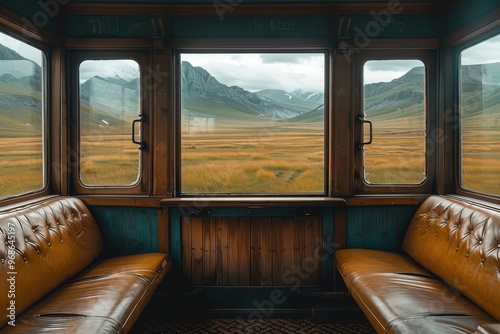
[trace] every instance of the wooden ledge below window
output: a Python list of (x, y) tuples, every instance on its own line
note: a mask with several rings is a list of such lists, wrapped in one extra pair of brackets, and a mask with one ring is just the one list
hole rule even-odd
[(332, 207), (341, 207), (346, 205), (346, 201), (342, 198), (330, 197), (247, 197), (183, 197), (181, 198), (166, 198), (161, 200), (159, 204), (163, 207), (174, 207), (178, 206), (199, 208), (216, 207), (247, 207), (251, 208), (270, 207), (323, 207), (327, 206)]

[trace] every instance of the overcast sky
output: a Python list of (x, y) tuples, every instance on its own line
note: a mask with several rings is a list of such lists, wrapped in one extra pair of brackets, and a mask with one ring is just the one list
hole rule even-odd
[(302, 91), (319, 92), (324, 92), (324, 77), (325, 55), (321, 54), (290, 53), (286, 54), (266, 53), (251, 53), (229, 54), (224, 53), (212, 54), (203, 54), (183, 53), (180, 61), (188, 61), (191, 65), (201, 67), (206, 70), (220, 82), (229, 86), (235, 85), (253, 92), (264, 89), (281, 89), (290, 92), (296, 89), (302, 89)]
[(1, 44), (15, 51), (24, 57), (33, 61), (42, 67), (43, 54), (40, 50), (29, 45), (25, 43), (0, 32), (0, 44)]
[[(291, 92), (296, 89), (302, 89), (303, 91), (320, 92), (324, 91), (324, 55), (303, 53), (291, 54), (272, 54), (268, 53), (256, 54), (247, 53), (235, 54), (190, 54), (182, 54), (182, 60), (188, 61), (194, 66), (202, 66), (220, 82), (230, 86), (236, 85), (250, 91), (255, 91), (268, 88), (281, 89)], [(387, 82), (399, 77), (415, 66), (424, 66), (420, 61), (371, 61), (365, 64), (364, 73), (364, 83)], [(137, 63), (130, 61), (117, 61), (113, 62), (86, 62), (81, 69), (81, 82), (96, 74), (105, 77), (112, 77), (117, 75), (125, 79), (132, 79), (138, 75)], [(500, 62), (500, 35), (497, 36), (463, 51), (461, 55), (461, 63), (464, 65)], [(22, 56), (42, 66), (42, 53), (37, 49), (4, 34), (0, 32), (0, 44), (5, 46), (17, 52)]]
[(419, 60), (372, 60), (366, 62), (364, 66), (363, 79), (364, 84), (376, 83), (381, 82), (389, 82), (393, 80), (402, 76), (415, 67), (424, 67), (424, 63)]

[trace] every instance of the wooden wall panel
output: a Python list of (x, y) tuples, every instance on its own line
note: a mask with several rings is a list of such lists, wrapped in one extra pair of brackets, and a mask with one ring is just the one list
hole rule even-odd
[(186, 284), (198, 286), (279, 286), (300, 284), (305, 285), (322, 285), (321, 264), (317, 259), (322, 253), (321, 244), (323, 227), (321, 217), (301, 217), (198, 217), (183, 217), (181, 222), (182, 258), (182, 265), (183, 277)]

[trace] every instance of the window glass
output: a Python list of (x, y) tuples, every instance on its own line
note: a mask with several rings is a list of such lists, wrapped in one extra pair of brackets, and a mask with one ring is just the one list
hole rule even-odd
[[(363, 73), (364, 105), (363, 109), (364, 119), (372, 122), (371, 136), (372, 140), (371, 144), (362, 145), (364, 170), (364, 181), (369, 184), (390, 184), (418, 185), (426, 180), (426, 124), (425, 67), (421, 60), (372, 60), (365, 63)], [(364, 123), (364, 143), (370, 142), (370, 127), (369, 123)]]
[[(80, 88), (79, 92), (80, 160), (80, 181), (87, 186), (130, 186), (135, 184), (139, 181), (141, 152), (136, 144), (132, 143), (132, 124), (140, 113), (140, 70), (139, 65), (135, 60), (125, 59), (115, 59), (113, 60), (86, 60), (81, 63), (79, 69)], [(140, 142), (140, 125), (134, 127), (135, 131), (134, 138)]]
[(500, 34), (490, 39), (464, 50), (460, 57), (460, 124), (461, 164), (460, 169), (461, 186), (466, 189), (483, 193), (495, 195), (500, 195)]
[(42, 51), (19, 40), (0, 33), (0, 188), (0, 198), (9, 197), (43, 189), (45, 184), (44, 119), (45, 115), (44, 98), (45, 85), (44, 76), (44, 69), (45, 58)]
[(325, 53), (247, 53), (232, 54), (220, 53), (205, 54), (182, 53), (181, 58), (181, 142), (180, 150), (181, 164), (180, 181), (182, 193), (237, 194), (270, 194), (325, 193)]

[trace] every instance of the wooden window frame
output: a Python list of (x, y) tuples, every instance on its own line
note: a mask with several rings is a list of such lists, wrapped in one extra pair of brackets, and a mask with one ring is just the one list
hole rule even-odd
[(353, 145), (354, 168), (353, 167), (354, 179), (354, 195), (377, 194), (419, 194), (434, 193), (436, 188), (436, 182), (438, 154), (440, 130), (437, 126), (437, 105), (438, 81), (436, 58), (436, 54), (435, 50), (416, 50), (394, 49), (387, 49), (385, 50), (366, 50), (353, 57), (354, 73), (353, 79), (354, 85), (352, 122), (354, 130), (354, 145), (363, 140), (363, 128), (360, 122), (355, 121), (356, 116), (363, 113), (363, 69), (366, 62), (373, 60), (420, 60), (425, 65), (426, 73), (425, 89), (426, 103), (426, 136), (425, 140), (426, 154), (425, 152), (426, 160), (425, 164), (426, 178), (422, 183), (413, 185), (405, 184), (369, 184), (365, 182), (363, 175), (363, 157), (362, 150), (358, 150)]
[[(42, 66), (42, 133), (43, 185), (40, 189), (34, 189), (29, 191), (0, 198), (0, 203), (7, 205), (16, 202), (38, 198), (49, 194), (52, 184), (52, 175), (51, 175), (53, 163), (52, 159), (53, 157), (51, 143), (54, 139), (54, 134), (50, 132), (52, 115), (51, 108), (52, 106), (50, 98), (52, 90), (51, 74), (51, 57), (50, 48), (48, 47), (49, 41), (41, 36), (36, 36), (39, 37), (34, 39), (30, 31), (24, 31), (22, 27), (13, 26), (4, 18), (0, 16), (0, 31), (6, 35), (39, 50), (44, 55), (44, 60)], [(9, 24), (4, 26), (4, 22)], [(16, 17), (16, 15), (11, 16)]]
[[(242, 198), (267, 198), (272, 197), (281, 198), (298, 197), (317, 198), (315, 197), (323, 198), (331, 193), (332, 184), (330, 172), (333, 165), (331, 148), (332, 129), (330, 125), (331, 119), (331, 98), (329, 93), (332, 73), (331, 64), (332, 50), (322, 42), (321, 45), (316, 44), (316, 39), (302, 40), (296, 44), (291, 41), (282, 41), (273, 39), (251, 40), (251, 43), (245, 43), (245, 39), (242, 39), (237, 42), (237, 46), (230, 42), (216, 39), (206, 39), (197, 43), (189, 42), (184, 45), (183, 41), (176, 41), (180, 44), (174, 48), (174, 64), (175, 72), (174, 95), (175, 105), (174, 109), (175, 127), (175, 187), (176, 197), (200, 197), (227, 198), (228, 196)], [(272, 194), (240, 193), (235, 194), (223, 193), (182, 193), (181, 188), (181, 147), (180, 143), (181, 133), (181, 124), (180, 109), (181, 99), (181, 74), (180, 55), (183, 53), (284, 53), (288, 52), (293, 53), (313, 53), (315, 52), (324, 54), (325, 65), (324, 72), (324, 92), (325, 98), (324, 121), (324, 193), (294, 193)], [(213, 45), (211, 48), (204, 45)]]
[[(70, 144), (68, 148), (68, 170), (70, 174), (70, 194), (76, 195), (149, 195), (152, 188), (151, 184), (152, 180), (152, 133), (151, 96), (153, 93), (152, 89), (147, 89), (149, 77), (144, 74), (147, 68), (150, 68), (150, 55), (149, 51), (132, 51), (128, 50), (114, 51), (90, 50), (77, 50), (70, 53), (69, 73), (70, 119), (69, 118), (70, 140)], [(139, 65), (141, 74), (140, 81), (140, 113), (147, 116), (147, 121), (141, 123), (141, 137), (148, 144), (146, 148), (141, 151), (139, 180), (136, 184), (129, 186), (124, 185), (120, 186), (113, 185), (107, 186), (94, 186), (82, 184), (79, 176), (80, 170), (80, 145), (79, 106), (79, 67), (82, 62), (88, 60), (117, 60), (120, 59), (128, 59), (136, 61)]]
[(500, 19), (491, 24), (492, 28), (487, 31), (480, 34), (476, 32), (469, 33), (460, 40), (460, 44), (453, 44), (449, 57), (452, 61), (451, 65), (455, 74), (447, 78), (451, 85), (447, 88), (452, 91), (454, 99), (454, 112), (453, 116), (455, 121), (454, 128), (449, 130), (454, 132), (454, 152), (453, 167), (455, 176), (453, 181), (455, 193), (462, 196), (472, 197), (477, 199), (500, 204), (500, 195), (496, 195), (483, 193), (462, 187), (461, 182), (462, 163), (460, 134), (461, 132), (460, 97), (460, 68), (461, 64), (460, 59), (462, 51), (472, 47), (496, 36), (500, 36)]

